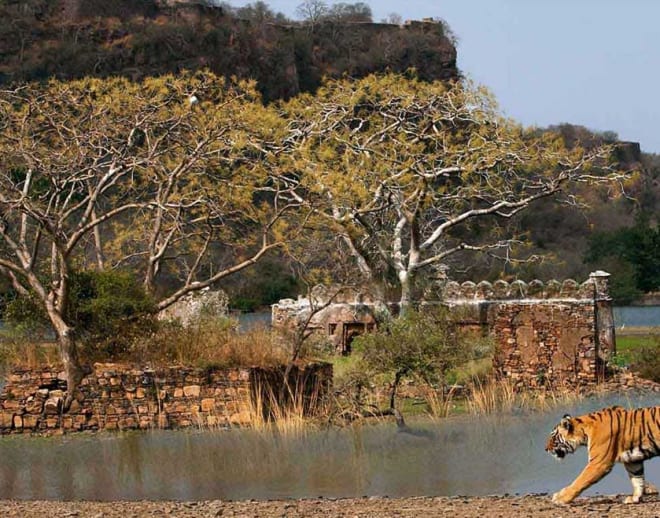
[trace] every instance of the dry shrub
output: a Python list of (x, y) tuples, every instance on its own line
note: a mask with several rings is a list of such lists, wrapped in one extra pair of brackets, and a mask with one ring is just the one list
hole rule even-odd
[(143, 362), (147, 361), (156, 364), (169, 364), (173, 363), (200, 366), (219, 366), (224, 367), (247, 366), (266, 366), (281, 365), (288, 361), (288, 352), (269, 329), (256, 328), (246, 332), (239, 332), (235, 321), (227, 318), (205, 320), (186, 328), (175, 322), (163, 323), (158, 331), (135, 346), (132, 352), (132, 359)]
[(4, 367), (10, 369), (16, 367), (31, 369), (35, 369), (44, 365), (56, 365), (60, 363), (60, 358), (57, 343), (37, 342), (21, 337), (14, 337), (0, 336), (0, 368)]

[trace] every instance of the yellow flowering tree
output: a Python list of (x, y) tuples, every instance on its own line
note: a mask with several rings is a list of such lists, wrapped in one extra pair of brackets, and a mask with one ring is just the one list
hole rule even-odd
[[(343, 80), (328, 83), (315, 94), (296, 97), (279, 108), (289, 122), (290, 181), (298, 181), (299, 201), (306, 203), (342, 242), (366, 282), (373, 283), (384, 278), (394, 279), (403, 309), (413, 301), (419, 275), (441, 276), (450, 258), (463, 251), (509, 251), (514, 242), (513, 236), (503, 235), (497, 224), (531, 207), (538, 200), (554, 196), (568, 203), (579, 203), (570, 188), (577, 183), (608, 184), (623, 177), (608, 166), (611, 149), (606, 146), (587, 151), (577, 146), (567, 150), (559, 136), (527, 130), (500, 115), (491, 94), (467, 82), (452, 83), (424, 82), (408, 75), (373, 75), (358, 81)], [(478, 222), (483, 231), (477, 237), (470, 228)]]
[(288, 189), (273, 172), (275, 143), (282, 139), (282, 120), (265, 108), (251, 83), (227, 82), (206, 72), (153, 78), (138, 82), (116, 78), (20, 85), (0, 92), (0, 272), (20, 294), (32, 294), (44, 309), (56, 333), (68, 381), (67, 406), (83, 374), (77, 352), (75, 324), (66, 318), (73, 270), (128, 268), (140, 277), (147, 292), (155, 297), (157, 310), (164, 309), (189, 292), (205, 288), (250, 265), (284, 241), (290, 223), (285, 217), (298, 203), (286, 194)]

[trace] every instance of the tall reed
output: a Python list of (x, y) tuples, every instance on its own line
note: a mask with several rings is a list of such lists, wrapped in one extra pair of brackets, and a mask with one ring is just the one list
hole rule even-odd
[(435, 389), (427, 385), (422, 387), (422, 395), (428, 409), (429, 416), (434, 419), (439, 418), (444, 418), (454, 413), (456, 406), (456, 396), (459, 396), (457, 386), (453, 386), (446, 392), (442, 389)]
[(473, 415), (482, 415), (498, 413), (509, 413), (521, 409), (542, 411), (574, 403), (584, 397), (581, 393), (569, 387), (543, 390), (531, 390), (517, 391), (514, 382), (508, 379), (496, 379), (492, 378), (485, 381), (475, 380), (471, 383), (469, 392), (466, 401), (466, 410)]
[(283, 436), (292, 437), (299, 437), (308, 432), (313, 421), (308, 416), (308, 409), (319, 406), (318, 391), (312, 391), (312, 399), (307, 401), (302, 387), (298, 386), (286, 388), (289, 392), (283, 399), (277, 390), (270, 383), (257, 382), (253, 391), (253, 396), (250, 400), (249, 414), (250, 414), (249, 426), (257, 431), (273, 432)]

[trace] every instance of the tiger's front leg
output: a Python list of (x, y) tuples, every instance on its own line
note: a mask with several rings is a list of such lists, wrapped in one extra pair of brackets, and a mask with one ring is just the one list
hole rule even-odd
[(574, 480), (572, 484), (553, 494), (552, 501), (557, 504), (566, 505), (570, 503), (581, 493), (586, 489), (597, 482), (610, 472), (613, 466), (611, 462), (606, 463), (590, 461), (578, 477)]

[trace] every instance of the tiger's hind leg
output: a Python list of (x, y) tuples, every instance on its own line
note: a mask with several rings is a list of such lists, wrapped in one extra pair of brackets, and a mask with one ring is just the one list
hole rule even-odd
[(631, 503), (640, 503), (643, 495), (646, 491), (647, 486), (644, 480), (644, 470), (643, 461), (638, 462), (624, 463), (624, 466), (630, 478), (633, 488), (633, 494), (625, 498), (624, 503), (628, 504)]
[(644, 494), (647, 495), (655, 495), (660, 493), (660, 492), (656, 486), (650, 482), (646, 480), (645, 479), (644, 488)]

